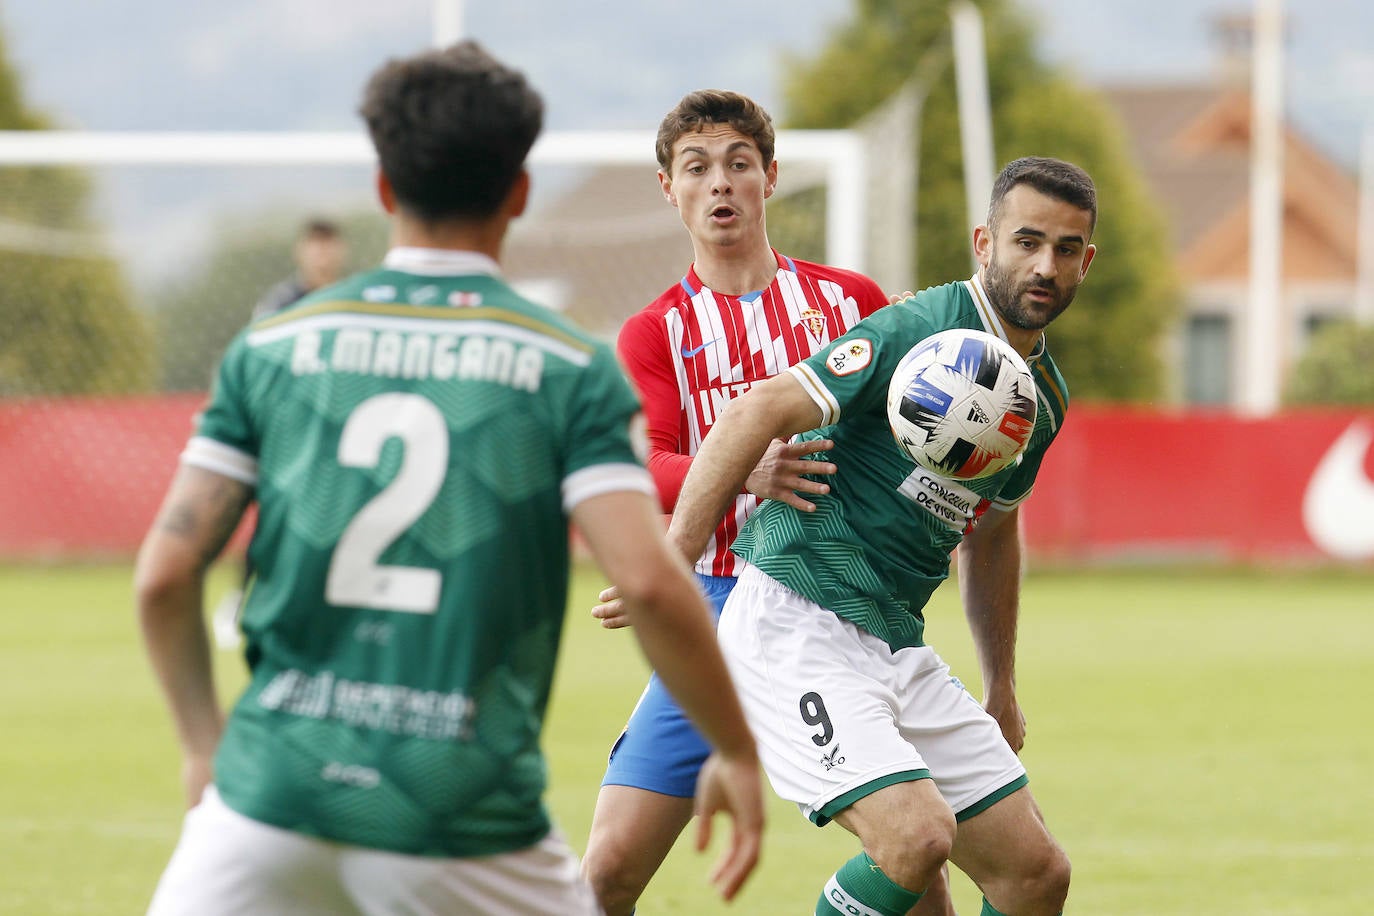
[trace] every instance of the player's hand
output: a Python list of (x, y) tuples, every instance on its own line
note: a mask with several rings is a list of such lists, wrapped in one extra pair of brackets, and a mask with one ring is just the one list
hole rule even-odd
[(796, 443), (774, 439), (746, 481), (745, 489), (762, 499), (774, 499), (785, 503), (801, 511), (812, 512), (816, 506), (797, 492), (809, 494), (824, 494), (829, 492), (830, 485), (805, 478), (802, 474), (834, 474), (837, 469), (833, 463), (804, 458), (811, 453), (829, 451), (833, 446), (832, 440), (814, 440)]
[(199, 804), (205, 790), (213, 782), (213, 755), (186, 754), (183, 759), (181, 776), (188, 810)]
[(696, 848), (698, 852), (704, 851), (710, 842), (714, 814), (721, 812), (728, 813), (732, 820), (732, 833), (729, 846), (712, 869), (710, 879), (727, 902), (734, 898), (758, 862), (764, 824), (764, 806), (759, 766), (756, 756), (743, 759), (712, 753), (699, 773), (694, 812), (697, 818)]
[(1013, 690), (989, 689), (984, 705), (986, 711), (997, 721), (1008, 744), (1014, 752), (1019, 753), (1024, 746), (1026, 731), (1026, 719)]
[(915, 293), (909, 290), (898, 294), (889, 294), (888, 299), (889, 304), (895, 304), (906, 299), (913, 298)]
[(602, 627), (608, 629), (616, 629), (630, 626), (631, 622), (624, 606), (618, 587), (612, 585), (601, 591), (598, 596), (600, 603), (594, 606), (591, 613), (593, 617), (599, 619)]

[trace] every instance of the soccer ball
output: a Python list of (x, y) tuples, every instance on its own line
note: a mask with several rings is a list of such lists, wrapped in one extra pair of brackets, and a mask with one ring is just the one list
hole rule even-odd
[(1030, 438), (1037, 415), (1037, 392), (1027, 364), (1009, 344), (986, 332), (964, 329), (941, 331), (921, 341), (906, 354), (890, 380), (887, 405), (889, 422), (897, 443), (920, 467), (947, 478), (967, 480), (990, 476), (1018, 461)]

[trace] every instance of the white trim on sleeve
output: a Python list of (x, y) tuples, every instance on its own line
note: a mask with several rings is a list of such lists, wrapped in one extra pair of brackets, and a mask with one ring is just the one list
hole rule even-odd
[(256, 486), (258, 479), (258, 462), (254, 456), (206, 436), (192, 436), (180, 457), (182, 463), (207, 470), (252, 486)]
[(1005, 512), (1010, 511), (1018, 506), (1028, 498), (1032, 493), (1035, 487), (1032, 487), (1019, 496), (1013, 499), (998, 499), (993, 501), (990, 506), (992, 509)]
[(647, 469), (632, 463), (611, 463), (591, 466), (569, 474), (562, 482), (562, 499), (564, 511), (569, 513), (581, 502), (589, 498), (612, 492), (629, 491), (641, 492), (655, 499), (659, 497), (653, 480)]
[(809, 365), (797, 363), (787, 369), (799, 382), (806, 392), (821, 410), (822, 418), (816, 428), (828, 426), (838, 422), (841, 410), (838, 400), (830, 393), (817, 373)]

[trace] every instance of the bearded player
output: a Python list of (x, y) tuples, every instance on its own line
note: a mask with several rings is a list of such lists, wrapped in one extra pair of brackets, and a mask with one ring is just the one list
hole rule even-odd
[[(878, 312), (829, 348), (742, 395), (707, 436), (683, 485), (668, 535), (685, 557), (697, 556), (719, 517), (775, 437), (828, 438), (841, 473), (828, 478), (810, 510), (770, 500), (753, 515), (733, 547), (748, 564), (719, 618), (718, 633), (773, 788), (820, 827), (833, 820), (859, 838), (862, 849), (825, 880), (814, 913), (903, 916), (919, 905), (948, 860), (967, 873), (984, 893), (982, 915), (1053, 916), (1062, 910), (1069, 887), (1070, 861), (1046, 828), (1017, 755), (1026, 734), (1014, 677), (1022, 548), (1016, 518), (1067, 410), (1067, 390), (1047, 347), (1045, 329), (1071, 302), (1095, 255), (1096, 189), (1084, 170), (1057, 159), (1025, 158), (1009, 163), (994, 183), (987, 221), (972, 234), (979, 271), (968, 281), (929, 288)], [(910, 349), (936, 332), (956, 328), (985, 331), (1010, 344), (1030, 365), (1039, 401), (1036, 422), (1021, 462), (983, 478), (946, 480), (915, 465), (890, 432), (887, 405), (888, 382)], [(925, 640), (924, 605), (945, 578), (953, 549), (959, 547), (960, 590), (983, 675), (984, 703), (977, 703)]]

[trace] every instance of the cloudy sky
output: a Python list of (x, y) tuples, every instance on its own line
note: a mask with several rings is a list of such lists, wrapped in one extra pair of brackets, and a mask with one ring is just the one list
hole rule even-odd
[[(215, 4), (165, 0), (2, 0), (0, 22), (9, 57), (22, 78), (28, 100), (64, 127), (94, 130), (357, 130), (357, 95), (368, 73), (385, 57), (409, 53), (432, 42), (435, 0), (239, 0)], [(743, 90), (781, 114), (778, 70), (783, 54), (808, 55), (823, 45), (831, 28), (849, 17), (852, 0), (692, 0), (604, 0), (592, 5), (549, 0), (466, 0), (461, 9), (466, 32), (527, 73), (547, 97), (550, 128), (650, 128), (682, 93), (708, 84)], [(1044, 54), (1092, 83), (1181, 82), (1207, 77), (1215, 63), (1209, 23), (1220, 14), (1245, 14), (1254, 0), (1017, 0), (1036, 24)], [(1288, 117), (1346, 167), (1355, 167), (1363, 125), (1374, 122), (1374, 5), (1365, 0), (1286, 0), (1290, 28), (1285, 85)], [(124, 182), (106, 193), (106, 211), (121, 220), (133, 209), (150, 210), (148, 194)], [(163, 212), (157, 226), (165, 239), (190, 237), (203, 214)], [(209, 193), (201, 176), (183, 175), (174, 192), (163, 189), (162, 201)]]
[[(32, 100), (65, 126), (98, 129), (353, 129), (358, 86), (379, 60), (426, 45), (431, 39), (435, 0), (240, 0), (212, 5), (177, 0), (7, 0), (0, 7), (4, 36)], [(850, 0), (788, 0), (772, 3), (731, 0), (602, 0), (593, 6), (546, 0), (467, 0), (461, 5), (466, 31), (527, 71), (549, 98), (551, 127), (648, 127), (682, 92), (707, 84), (739, 88), (777, 108), (776, 62), (783, 53), (808, 54), (824, 43), (828, 29), (849, 16)], [(1219, 13), (1245, 13), (1252, 0), (1018, 0), (1036, 22), (1046, 54), (1093, 81), (1132, 79), (1168, 82), (1207, 74), (1213, 62), (1208, 23)], [(1374, 119), (1374, 5), (1362, 0), (1287, 0), (1291, 31), (1287, 92), (1291, 115), (1336, 155), (1352, 161), (1363, 120)]]

